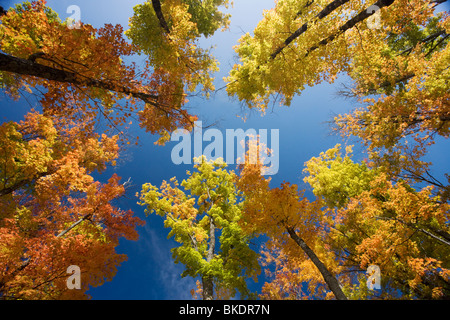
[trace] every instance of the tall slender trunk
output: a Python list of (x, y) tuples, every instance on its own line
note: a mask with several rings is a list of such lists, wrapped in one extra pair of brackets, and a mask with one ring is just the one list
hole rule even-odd
[[(214, 285), (212, 277), (207, 275), (202, 276), (203, 296), (203, 300), (213, 300), (214, 292)], [(215, 250), (215, 227), (214, 222), (212, 217), (210, 215), (210, 223), (209, 228), (210, 226), (209, 235), (209, 246), (207, 256), (207, 262), (209, 263), (213, 259)]]
[(329, 288), (334, 294), (337, 300), (347, 300), (347, 298), (343, 292), (336, 277), (331, 273), (321, 261), (310, 247), (306, 243), (303, 239), (298, 236), (294, 229), (290, 227), (286, 227), (286, 229), (293, 240), (298, 244), (311, 260), (318, 269), (322, 275), (325, 281)]
[(213, 280), (211, 277), (207, 276), (203, 276), (202, 278), (203, 296), (203, 300), (213, 300), (214, 292), (214, 287)]

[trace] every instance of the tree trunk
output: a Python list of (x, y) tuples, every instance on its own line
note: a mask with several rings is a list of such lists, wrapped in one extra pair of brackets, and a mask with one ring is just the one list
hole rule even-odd
[(160, 0), (152, 0), (152, 5), (158, 19), (161, 27), (166, 33), (170, 33), (170, 30), (162, 12)]
[(204, 276), (202, 278), (203, 296), (203, 300), (213, 300), (214, 292), (214, 286), (212, 277)]
[(347, 298), (343, 292), (335, 276), (331, 274), (331, 273), (321, 261), (310, 247), (306, 243), (303, 239), (298, 236), (293, 228), (287, 226), (286, 228), (290, 236), (302, 249), (312, 261), (318, 269), (322, 275), (325, 281), (329, 288), (334, 294), (337, 300), (347, 300)]
[(0, 71), (4, 71), (26, 76), (32, 76), (44, 79), (64, 83), (68, 83), (88, 87), (93, 87), (134, 96), (132, 97), (140, 99), (145, 102), (156, 106), (157, 102), (158, 96), (135, 90), (113, 82), (105, 80), (91, 79), (82, 77), (82, 75), (72, 72), (47, 66), (36, 62), (31, 59), (30, 60), (16, 57), (2, 53), (0, 53)]
[[(214, 285), (212, 277), (211, 277), (207, 275), (203, 275), (202, 279), (203, 291), (203, 300), (213, 300), (214, 292)], [(209, 263), (214, 258), (215, 246), (215, 227), (214, 222), (212, 217), (210, 215), (209, 245), (207, 257), (207, 262)]]

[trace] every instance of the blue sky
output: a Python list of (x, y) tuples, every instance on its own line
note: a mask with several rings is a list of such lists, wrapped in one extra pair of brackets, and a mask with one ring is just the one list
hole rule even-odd
[[(106, 181), (114, 171), (125, 180), (131, 178), (133, 185), (125, 197), (119, 200), (118, 205), (123, 209), (132, 209), (136, 215), (146, 220), (146, 226), (139, 228), (140, 237), (138, 241), (122, 241), (117, 251), (128, 255), (128, 260), (122, 264), (113, 280), (97, 288), (92, 288), (88, 293), (95, 299), (191, 299), (190, 289), (194, 288), (195, 281), (190, 278), (182, 279), (180, 275), (184, 266), (174, 264), (169, 250), (176, 244), (172, 239), (167, 239), (168, 230), (163, 228), (163, 220), (158, 216), (145, 217), (142, 207), (138, 206), (135, 193), (140, 191), (142, 184), (148, 182), (159, 186), (163, 180), (167, 180), (174, 176), (181, 180), (186, 177), (185, 171), (192, 169), (191, 165), (174, 165), (171, 160), (171, 152), (176, 142), (170, 142), (164, 147), (153, 145), (156, 138), (146, 133), (136, 125), (131, 128), (131, 133), (140, 137), (140, 145), (131, 147), (123, 154), (124, 161), (120, 162), (118, 167), (108, 170), (99, 176), (100, 181)], [(273, 185), (277, 186), (284, 181), (299, 184), (300, 188), (306, 188), (303, 179), (302, 171), (305, 161), (332, 147), (337, 143), (345, 143), (338, 137), (330, 135), (330, 128), (325, 122), (331, 120), (333, 114), (343, 113), (355, 107), (350, 101), (336, 98), (337, 85), (323, 84), (305, 89), (301, 96), (295, 98), (289, 108), (276, 106), (264, 116), (254, 112), (246, 122), (236, 116), (242, 113), (241, 103), (227, 97), (225, 89), (213, 94), (209, 100), (198, 98), (191, 99), (187, 105), (206, 125), (218, 121), (214, 127), (225, 133), (225, 129), (279, 129), (280, 139), (279, 172), (271, 178)], [(233, 47), (244, 32), (251, 32), (262, 17), (263, 10), (273, 8), (274, 0), (234, 0), (234, 7), (227, 11), (232, 14), (230, 30), (218, 33), (209, 39), (201, 41), (206, 46), (215, 45), (214, 54), (220, 62), (221, 71), (216, 74), (216, 88), (224, 86), (223, 78), (235, 62), (236, 56)], [(104, 23), (121, 24), (127, 29), (128, 19), (133, 13), (132, 7), (143, 0), (81, 0), (49, 0), (48, 5), (56, 11), (63, 20), (71, 15), (65, 11), (71, 5), (78, 5), (81, 10), (81, 21), (100, 28)], [(0, 94), (0, 121), (19, 120), (31, 108), (24, 100), (14, 102)], [(450, 155), (448, 142), (440, 142), (438, 146), (431, 148), (430, 155), (440, 172), (444, 172)], [(356, 158), (360, 160), (362, 148), (357, 144), (354, 149)], [(6, 8), (19, 1), (6, 1), (0, 0), (1, 4)], [(347, 80), (342, 76), (338, 82)]]

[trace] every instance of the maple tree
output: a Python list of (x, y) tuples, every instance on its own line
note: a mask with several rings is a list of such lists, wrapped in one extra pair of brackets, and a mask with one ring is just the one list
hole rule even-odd
[[(113, 164), (118, 155), (118, 137), (84, 135), (86, 127), (78, 125), (69, 125), (64, 121), (57, 123), (35, 111), (26, 115), (25, 120), (20, 122), (6, 122), (0, 126), (0, 295), (1, 299), (86, 299), (88, 287), (101, 285), (105, 280), (111, 280), (121, 262), (127, 257), (114, 251), (120, 237), (136, 240), (138, 236), (136, 227), (144, 223), (129, 210), (125, 212), (113, 205), (114, 200), (125, 194), (124, 185), (119, 183), (120, 179), (115, 173), (105, 184), (94, 180), (92, 172), (105, 170), (108, 164)], [(81, 268), (81, 290), (69, 290), (66, 284), (67, 269), (72, 264)]]
[[(335, 0), (327, 4), (321, 1), (297, 0), (281, 0), (276, 2), (275, 8), (264, 11), (264, 17), (255, 29), (253, 37), (248, 33), (241, 37), (239, 44), (235, 49), (241, 60), (241, 64), (236, 64), (226, 79), (228, 83), (227, 90), (230, 95), (236, 96), (251, 108), (258, 108), (265, 111), (271, 95), (280, 94), (282, 103), (289, 105), (294, 95), (300, 93), (306, 85), (311, 86), (325, 80), (332, 82), (336, 77), (337, 73), (347, 71), (351, 53), (349, 47), (349, 43), (346, 38), (347, 31), (352, 30), (355, 25), (370, 17), (374, 13), (368, 13), (366, 9), (367, 5), (361, 1)], [(392, 5), (392, 1), (379, 1), (374, 3), (380, 8)], [(350, 9), (358, 13), (352, 18), (347, 20)]]
[[(23, 124), (6, 123), (2, 126), (3, 138), (2, 150), (4, 167), (0, 194), (5, 211), (2, 215), (2, 236), (5, 240), (2, 250), (3, 271), (0, 283), (2, 297), (34, 299), (51, 298), (83, 298), (88, 287), (99, 285), (114, 275), (116, 267), (127, 257), (114, 253), (120, 236), (136, 239), (135, 226), (143, 222), (133, 217), (131, 211), (124, 212), (112, 206), (110, 202), (124, 194), (124, 186), (119, 184), (119, 178), (114, 175), (107, 184), (96, 183), (90, 174), (94, 170), (102, 171), (108, 162), (114, 164), (118, 154), (118, 142), (123, 140), (124, 133), (120, 126), (127, 124), (131, 116), (138, 114), (141, 127), (161, 137), (157, 142), (162, 144), (168, 140), (170, 132), (181, 127), (191, 129), (196, 118), (183, 109), (186, 98), (183, 86), (193, 89), (188, 78), (180, 80), (181, 73), (169, 65), (157, 64), (159, 60), (149, 59), (140, 71), (134, 63), (125, 64), (126, 58), (146, 49), (128, 43), (123, 37), (123, 27), (107, 24), (99, 30), (81, 22), (74, 28), (60, 20), (57, 14), (42, 0), (22, 3), (7, 11), (2, 10), (0, 29), (0, 85), (5, 92), (16, 99), (27, 94), (39, 95), (39, 101), (45, 116), (31, 113)], [(222, 2), (204, 3), (200, 8), (194, 0), (189, 11), (200, 22), (199, 29), (202, 34), (210, 35), (221, 25), (225, 26), (227, 17), (216, 9)], [(82, 265), (83, 291), (68, 291), (63, 280), (68, 264)], [(176, 20), (186, 12), (172, 12), (167, 16), (174, 21), (170, 42), (184, 48), (191, 48), (193, 38), (177, 34), (176, 25), (181, 33), (187, 29)], [(107, 132), (120, 134), (109, 137), (103, 134), (100, 141), (96, 130), (101, 118), (107, 119)], [(203, 51), (195, 49), (185, 55), (189, 60), (188, 67), (193, 66), (195, 58), (187, 54), (204, 55)], [(209, 65), (212, 58), (208, 57), (202, 65)], [(186, 5), (174, 4), (178, 8), (187, 9)], [(196, 28), (196, 23), (191, 21), (191, 29)], [(216, 70), (208, 66), (208, 73)], [(138, 22), (144, 24), (149, 22), (145, 19)], [(132, 27), (142, 27), (135, 23)]]
[(378, 31), (365, 32), (358, 38), (366, 53), (355, 58), (351, 76), (356, 82), (350, 93), (367, 106), (359, 108), (348, 114), (335, 117), (336, 128), (345, 136), (353, 135), (359, 137), (368, 148), (370, 158), (378, 164), (388, 168), (393, 176), (400, 176), (415, 181), (430, 183), (439, 188), (441, 194), (448, 193), (448, 187), (430, 175), (430, 163), (422, 160), (430, 146), (434, 144), (437, 136), (448, 138), (449, 119), (448, 114), (448, 46), (448, 27), (449, 19), (447, 13), (438, 13), (432, 16), (427, 11), (423, 15), (413, 19), (403, 19), (404, 23), (389, 27), (384, 42), (373, 42), (373, 38), (384, 34)]
[[(397, 289), (410, 298), (442, 298), (448, 295), (447, 246), (448, 200), (449, 188), (432, 176), (429, 170), (431, 164), (422, 160), (437, 135), (448, 138), (448, 12), (435, 13), (435, 5), (446, 1), (378, 1), (373, 3), (379, 10), (368, 10), (371, 4), (360, 1), (332, 1), (328, 3), (313, 1), (283, 1), (279, 0), (274, 9), (265, 12), (253, 35), (245, 34), (236, 48), (242, 62), (234, 66), (226, 80), (229, 94), (237, 97), (249, 107), (265, 111), (272, 95), (279, 95), (282, 104), (289, 105), (296, 94), (300, 94), (306, 86), (313, 86), (323, 81), (334, 82), (340, 73), (346, 73), (354, 82), (344, 94), (366, 105), (348, 114), (335, 117), (336, 129), (345, 137), (358, 136), (368, 148), (368, 160), (359, 164), (350, 161), (351, 149), (343, 157), (338, 146), (307, 162), (304, 171), (309, 174), (305, 179), (311, 186), (315, 195), (323, 199), (330, 209), (338, 211), (330, 216), (332, 242), (344, 265), (349, 262), (358, 273), (368, 267), (369, 263), (380, 264), (385, 279), (389, 279), (393, 298)], [(358, 293), (345, 290), (350, 297), (368, 297), (360, 278)], [(376, 11), (379, 15), (378, 25), (373, 28), (369, 20)], [(410, 184), (417, 182), (430, 185), (417, 191)], [(280, 278), (280, 285), (288, 285), (290, 277)], [(411, 223), (410, 214), (415, 216)]]
[(371, 264), (377, 264), (382, 271), (382, 279), (383, 291), (381, 295), (388, 299), (397, 297), (399, 289), (406, 298), (439, 299), (448, 297), (450, 290), (449, 284), (450, 274), (448, 257), (450, 247), (448, 221), (448, 204), (441, 204), (438, 199), (432, 197), (429, 186), (417, 191), (404, 182), (393, 183), (386, 179), (386, 175), (380, 175), (371, 184), (370, 191), (365, 191), (351, 199), (348, 206), (338, 211), (336, 217), (336, 231), (330, 235), (334, 242), (334, 247), (339, 250), (348, 267), (358, 267), (364, 270)]
[[(298, 0), (281, 0), (276, 2), (275, 8), (264, 12), (264, 17), (255, 29), (253, 37), (248, 33), (241, 38), (235, 49), (242, 62), (234, 66), (227, 78), (229, 94), (237, 97), (251, 108), (256, 107), (265, 110), (270, 96), (276, 93), (282, 96), (281, 102), (288, 105), (295, 94), (300, 94), (306, 85), (312, 86), (323, 81), (333, 82), (339, 72), (346, 72), (353, 76), (361, 72), (362, 65), (369, 67), (363, 72), (379, 75), (376, 68), (369, 65), (371, 58), (365, 59), (367, 53), (379, 56), (387, 53), (383, 50), (370, 50), (371, 46), (384, 48), (388, 42), (402, 36), (399, 32), (405, 32), (414, 26), (416, 30), (423, 26), (431, 19), (436, 27), (436, 17), (439, 21), (440, 33), (435, 35), (434, 39), (443, 34), (448, 23), (446, 14), (440, 14), (434, 17), (434, 11), (430, 5), (431, 2), (418, 0), (413, 3), (399, 0), (379, 1), (373, 3), (380, 11), (380, 26), (372, 27), (366, 21), (375, 14), (376, 10), (367, 10), (370, 6), (362, 1), (336, 0), (326, 4), (320, 1)], [(383, 77), (388, 77), (394, 73), (386, 67), (382, 71)], [(381, 60), (376, 60), (375, 65), (382, 66)], [(443, 47), (442, 42), (432, 50)], [(405, 46), (414, 42), (402, 41)], [(422, 31), (425, 36), (430, 29)], [(415, 44), (420, 41), (416, 39)]]
[(310, 185), (315, 196), (324, 200), (324, 203), (331, 208), (345, 206), (350, 198), (359, 194), (363, 191), (368, 190), (370, 181), (372, 181), (377, 171), (377, 169), (369, 168), (366, 162), (358, 163), (354, 163), (351, 158), (352, 156), (352, 145), (345, 148), (346, 153), (343, 157), (341, 150), (341, 145), (337, 144), (335, 147), (321, 153), (319, 157), (313, 157), (305, 163), (305, 169), (302, 171), (308, 175), (303, 180)]
[(201, 283), (200, 293), (204, 300), (210, 300), (217, 296), (234, 297), (238, 291), (242, 298), (252, 295), (247, 288), (246, 278), (254, 278), (258, 275), (260, 268), (257, 260), (258, 254), (249, 247), (249, 237), (242, 229), (239, 224), (242, 214), (242, 202), (234, 182), (234, 172), (225, 170), (227, 165), (221, 160), (208, 161), (203, 156), (194, 167), (194, 172), (187, 172), (188, 178), (179, 183), (176, 178), (172, 178), (169, 183), (164, 181), (159, 189), (151, 184), (144, 184), (140, 196), (140, 204), (146, 207), (146, 214), (154, 213), (163, 216), (165, 227), (170, 228), (168, 237), (172, 237), (181, 245), (172, 249), (173, 256), (176, 263), (183, 263), (186, 268), (181, 276), (201, 277)]
[(125, 64), (125, 59), (136, 53), (137, 47), (127, 42), (123, 37), (123, 28), (119, 25), (106, 24), (103, 28), (97, 29), (88, 24), (80, 23), (78, 28), (70, 28), (66, 22), (61, 22), (56, 13), (46, 6), (43, 0), (18, 5), (2, 16), (0, 28), (1, 40), (0, 66), (2, 87), (15, 99), (28, 92), (40, 93), (40, 103), (45, 113), (72, 119), (88, 119), (98, 122), (99, 117), (107, 119), (107, 128), (122, 134), (119, 126), (127, 124), (131, 115), (138, 115), (141, 126), (151, 133), (161, 135), (160, 143), (167, 141), (169, 133), (180, 127), (191, 128), (196, 118), (183, 109), (185, 96), (168, 72), (160, 68), (155, 68), (147, 61), (142, 70), (138, 70), (135, 63)]
[[(274, 270), (265, 270), (272, 281), (265, 283), (261, 295), (265, 299), (307, 299), (312, 297), (331, 298), (329, 288), (337, 296), (332, 286), (326, 279), (330, 277), (336, 281), (342, 290), (342, 298), (357, 299), (377, 298), (388, 299), (406, 298), (415, 299), (445, 299), (449, 292), (448, 252), (450, 235), (448, 227), (449, 204), (440, 201), (440, 196), (433, 196), (431, 185), (417, 191), (404, 181), (392, 182), (383, 169), (366, 160), (359, 163), (353, 163), (351, 146), (345, 147), (345, 157), (338, 145), (305, 163), (305, 182), (309, 183), (317, 199), (311, 203), (296, 186), (285, 182), (278, 188), (270, 188), (270, 179), (263, 178), (264, 169), (261, 162), (247, 162), (242, 166), (237, 184), (246, 198), (242, 223), (244, 230), (250, 233), (263, 233), (270, 236), (265, 249), (261, 253), (264, 266), (274, 265)], [(366, 270), (372, 265), (379, 265), (382, 275), (382, 292), (376, 292), (368, 288)]]

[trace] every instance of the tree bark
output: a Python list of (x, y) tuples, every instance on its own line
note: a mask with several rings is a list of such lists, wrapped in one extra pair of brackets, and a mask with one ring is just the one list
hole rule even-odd
[(310, 247), (306, 243), (303, 239), (298, 236), (294, 229), (290, 227), (285, 227), (291, 237), (302, 249), (312, 261), (322, 275), (326, 283), (335, 296), (337, 300), (347, 300), (347, 298), (343, 292), (336, 277), (331, 273), (321, 261)]
[(203, 300), (213, 300), (214, 293), (214, 289), (213, 280), (211, 277), (207, 276), (203, 276), (202, 278), (203, 296)]

